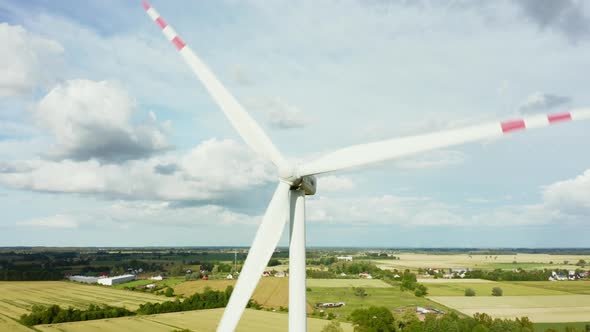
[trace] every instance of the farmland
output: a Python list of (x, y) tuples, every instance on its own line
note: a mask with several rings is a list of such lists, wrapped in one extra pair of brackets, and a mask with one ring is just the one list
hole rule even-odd
[[(122, 331), (169, 332), (174, 329), (182, 329), (187, 328), (195, 332), (207, 332), (214, 331), (224, 309), (207, 310), (164, 314), (92, 321), (36, 326), (38, 330), (46, 332), (85, 332)], [(288, 315), (264, 311), (246, 310), (237, 330), (238, 332), (263, 331), (287, 331)], [(330, 321), (320, 319), (308, 318), (308, 331), (319, 331)], [(352, 325), (343, 323), (342, 326), (345, 332), (352, 332)]]
[(340, 319), (345, 319), (353, 310), (361, 308), (366, 308), (370, 306), (384, 306), (392, 310), (418, 306), (432, 306), (442, 308), (442, 306), (424, 298), (415, 297), (412, 293), (400, 291), (398, 287), (384, 288), (365, 288), (367, 296), (362, 297), (356, 296), (352, 287), (338, 288), (333, 288), (312, 288), (307, 293), (308, 303), (333, 302), (346, 302), (345, 307), (326, 309), (327, 312), (332, 312)]
[(27, 314), (34, 304), (57, 304), (63, 307), (71, 306), (78, 308), (84, 308), (91, 304), (106, 304), (114, 306), (121, 306), (132, 310), (137, 309), (139, 305), (148, 302), (160, 302), (166, 300), (166, 298), (149, 294), (119, 290), (106, 287), (84, 285), (71, 282), (0, 282), (0, 314), (0, 330), (8, 330), (9, 325), (18, 324), (13, 320), (18, 318), (23, 314)]
[(500, 297), (484, 296), (469, 297), (449, 296), (433, 296), (429, 298), (434, 301), (469, 315), (484, 312), (496, 318), (512, 318), (526, 316), (535, 322), (583, 322), (588, 320), (590, 309), (590, 296), (586, 295), (552, 295), (548, 296), (504, 296)]
[[(503, 291), (503, 296), (525, 296), (548, 295), (571, 295), (570, 293), (563, 291), (546, 288), (529, 286), (529, 282), (516, 283), (502, 282), (473, 283), (465, 282), (454, 283), (450, 282), (446, 283), (433, 283), (427, 284), (428, 286), (430, 296), (464, 296), (465, 289), (469, 288), (474, 290), (477, 296), (490, 296), (492, 287), (500, 287)], [(582, 285), (582, 282), (577, 283)]]
[(376, 288), (389, 288), (393, 286), (384, 282), (380, 280), (374, 279), (309, 279), (306, 281), (307, 287), (314, 288), (318, 287), (321, 288), (332, 288), (353, 287)]
[(552, 269), (576, 269), (575, 263), (580, 259), (590, 260), (590, 255), (562, 255), (540, 254), (521, 253), (498, 255), (480, 255), (464, 253), (452, 254), (432, 254), (410, 253), (395, 254), (400, 258), (395, 260), (389, 259), (385, 259), (373, 260), (372, 262), (384, 269), (396, 269), (400, 270), (407, 269), (415, 270), (419, 268), (453, 268), (460, 267), (476, 269), (514, 269), (518, 268), (527, 269), (541, 269), (545, 268)]

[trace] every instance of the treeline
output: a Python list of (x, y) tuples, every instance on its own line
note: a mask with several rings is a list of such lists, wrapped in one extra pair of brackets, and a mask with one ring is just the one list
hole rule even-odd
[(21, 315), (20, 322), (27, 326), (31, 326), (39, 324), (53, 324), (57, 323), (81, 321), (130, 316), (137, 314), (123, 307), (115, 307), (106, 305), (102, 306), (91, 305), (85, 310), (70, 308), (65, 309), (60, 307), (57, 305), (48, 306), (34, 305), (30, 314)]
[[(529, 270), (531, 271), (521, 270), (516, 271), (508, 270), (497, 269), (492, 271), (485, 271), (479, 270), (469, 271), (465, 273), (465, 278), (483, 279), (495, 281), (546, 281), (551, 275), (552, 270)], [(565, 271), (566, 276), (568, 271)]]
[(174, 301), (168, 301), (160, 303), (153, 303), (149, 302), (145, 304), (140, 305), (137, 311), (138, 314), (146, 314), (144, 315), (184, 311), (207, 309), (218, 308), (226, 306), (233, 291), (233, 286), (229, 286), (223, 291), (217, 291), (207, 288), (201, 293), (196, 293), (182, 301), (177, 299)]
[(0, 281), (48, 281), (59, 280), (63, 279), (64, 275), (62, 271), (58, 270), (36, 270), (6, 269), (4, 268), (0, 270)]
[(356, 332), (367, 332), (371, 331), (392, 332), (438, 332), (442, 331), (449, 332), (534, 332), (533, 323), (526, 317), (518, 318), (514, 320), (506, 319), (492, 319), (488, 314), (476, 314), (472, 317), (460, 317), (455, 313), (449, 313), (439, 317), (434, 314), (427, 314), (423, 321), (418, 318), (413, 310), (409, 310), (400, 317), (394, 317), (390, 310), (384, 307), (371, 307), (364, 309), (358, 309), (352, 312), (349, 318), (353, 324)]
[[(90, 305), (86, 310), (70, 308), (65, 309), (55, 305), (50, 306), (34, 305), (30, 314), (21, 315), (20, 322), (25, 325), (30, 326), (41, 324), (49, 324), (110, 318), (138, 315), (147, 315), (174, 312), (218, 308), (226, 306), (233, 291), (233, 287), (229, 286), (223, 291), (217, 291), (207, 288), (201, 293), (197, 293), (181, 301), (177, 299), (173, 301), (168, 301), (160, 303), (148, 303), (140, 305), (136, 311), (131, 311), (125, 308), (105, 305), (104, 306)], [(248, 307), (260, 309), (260, 305), (251, 300), (248, 304)]]

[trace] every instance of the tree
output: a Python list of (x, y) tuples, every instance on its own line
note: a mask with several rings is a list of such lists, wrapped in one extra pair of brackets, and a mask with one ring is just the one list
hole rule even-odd
[(475, 289), (474, 291), (472, 288), (468, 288), (466, 289), (465, 290), (465, 296), (472, 297), (476, 295)]
[(361, 287), (353, 287), (353, 289), (355, 296), (357, 296), (363, 298), (367, 296), (369, 294), (367, 294), (365, 289)]
[(580, 259), (576, 265), (579, 266), (583, 267), (588, 264), (586, 262), (584, 259)]
[(343, 330), (340, 324), (340, 322), (334, 320), (330, 322), (330, 323), (323, 327), (324, 328), (320, 331), (323, 332), (343, 332)]
[(426, 286), (422, 284), (416, 284), (414, 294), (418, 297), (422, 297), (428, 294), (428, 291)]
[(176, 276), (185, 275), (186, 270), (184, 266), (180, 264), (175, 264), (170, 270), (170, 274), (174, 276)]
[(349, 317), (354, 326), (354, 332), (394, 332), (395, 328), (394, 324), (395, 320), (391, 312), (385, 307), (376, 307), (372, 306), (366, 309), (358, 309), (353, 311)]
[(274, 258), (269, 261), (268, 266), (271, 267), (281, 265), (281, 262), (277, 259)]
[(174, 290), (171, 288), (169, 287), (165, 290), (164, 295), (167, 297), (173, 297), (174, 295)]
[(492, 295), (495, 296), (502, 296), (503, 294), (503, 290), (499, 287), (493, 287), (492, 290)]

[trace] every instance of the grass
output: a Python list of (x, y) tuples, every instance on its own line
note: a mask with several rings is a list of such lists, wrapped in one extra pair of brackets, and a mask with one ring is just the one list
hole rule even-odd
[(165, 286), (172, 287), (185, 281), (185, 278), (168, 278), (170, 279), (165, 279), (161, 281), (149, 280), (150, 279), (137, 280), (130, 282), (113, 286), (112, 287), (112, 288), (119, 289), (124, 289), (128, 287), (133, 287), (151, 284), (156, 284), (160, 286)]
[(548, 296), (504, 296), (500, 297), (486, 296), (467, 297), (451, 296), (433, 296), (429, 298), (448, 307), (455, 309), (468, 315), (472, 315), (478, 312), (484, 312), (496, 318), (513, 318), (525, 316), (529, 317), (534, 322), (580, 322), (588, 320), (590, 309), (590, 295), (550, 295)]
[(586, 331), (586, 325), (590, 325), (590, 321), (586, 322), (579, 322), (557, 323), (538, 323), (534, 324), (535, 332), (545, 332), (546, 330), (547, 329), (551, 328), (556, 330), (560, 332), (565, 332), (565, 328), (568, 327), (575, 327), (577, 330), (582, 331)]
[(530, 282), (514, 283), (499, 282), (479, 283), (470, 283), (466, 282), (454, 283), (448, 282), (450, 283), (428, 283), (424, 284), (428, 287), (429, 296), (464, 296), (465, 289), (470, 288), (476, 292), (476, 296), (491, 296), (491, 291), (493, 287), (498, 287), (502, 288), (504, 296), (523, 296), (546, 295), (567, 295), (570, 293), (548, 288), (532, 287), (527, 284)]
[(13, 318), (4, 315), (0, 313), (0, 331), (4, 331), (25, 332), (29, 332), (33, 331), (33, 330), (20, 324)]
[(370, 288), (388, 288), (393, 287), (382, 280), (372, 279), (306, 279), (307, 287), (315, 288), (313, 287), (328, 288), (357, 287)]
[(431, 306), (441, 308), (443, 307), (427, 299), (415, 297), (412, 293), (399, 291), (399, 288), (389, 287), (391, 288), (365, 288), (367, 296), (362, 298), (354, 295), (352, 287), (344, 288), (311, 288), (311, 291), (307, 292), (307, 297), (308, 303), (313, 304), (321, 302), (346, 302), (345, 306), (338, 308), (324, 309), (328, 312), (331, 312), (338, 316), (338, 320), (346, 319), (350, 314), (354, 310), (371, 306), (384, 306), (391, 310), (399, 309), (410, 306)]
[[(86, 332), (121, 331), (166, 332), (176, 329), (189, 329), (195, 332), (203, 332), (214, 331), (224, 309), (213, 309), (205, 310), (154, 315), (118, 318), (83, 322), (79, 322), (36, 326), (40, 331), (49, 332)], [(271, 332), (288, 331), (288, 315), (284, 314), (253, 310), (247, 309), (244, 314), (237, 329), (238, 332), (250, 332), (267, 331)], [(318, 319), (308, 318), (308, 331), (319, 331), (330, 321)], [(353, 332), (352, 325), (342, 323), (345, 332)]]
[(533, 287), (542, 289), (553, 290), (575, 294), (586, 295), (590, 295), (590, 281), (562, 281), (556, 282), (544, 281), (538, 282), (534, 281), (532, 282), (511, 282), (511, 284), (520, 285), (525, 285), (529, 287)]

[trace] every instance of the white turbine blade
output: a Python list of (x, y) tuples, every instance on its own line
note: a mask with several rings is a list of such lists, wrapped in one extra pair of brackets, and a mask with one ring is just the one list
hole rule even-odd
[(268, 207), (265, 215), (259, 227), (253, 243), (250, 249), (246, 260), (238, 279), (235, 287), (217, 330), (219, 332), (233, 332), (235, 329), (242, 315), (244, 310), (256, 287), (281, 237), (290, 209), (290, 201), (289, 197), (290, 185), (284, 182), (280, 182)]
[(173, 43), (180, 54), (224, 113), (238, 133), (251, 148), (262, 156), (272, 161), (277, 167), (282, 168), (287, 166), (283, 157), (265, 133), (255, 121), (244, 109), (240, 104), (226, 89), (213, 73), (178, 35), (173, 28), (166, 23), (159, 14), (148, 2), (144, 1), (143, 4), (147, 13), (157, 24), (162, 30), (167, 39)]
[(590, 109), (578, 109), (570, 112), (533, 116), (527, 118), (450, 130), (431, 133), (364, 144), (356, 145), (335, 151), (299, 167), (297, 173), (300, 176), (312, 175), (335, 171), (394, 159), (427, 151), (485, 139), (497, 138), (509, 133), (520, 130), (545, 127), (557, 123), (565, 121), (590, 119)]

